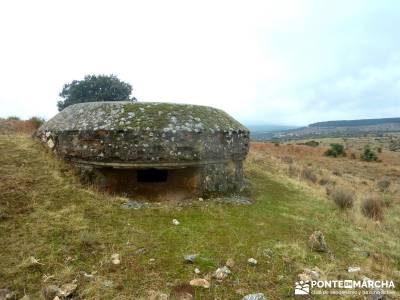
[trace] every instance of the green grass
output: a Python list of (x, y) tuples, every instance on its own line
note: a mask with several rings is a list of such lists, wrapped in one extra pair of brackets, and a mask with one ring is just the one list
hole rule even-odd
[[(295, 279), (304, 268), (318, 266), (329, 279), (346, 278), (347, 266), (361, 266), (363, 275), (373, 278), (394, 279), (399, 285), (400, 251), (400, 209), (393, 205), (382, 225), (367, 229), (355, 226), (350, 218), (337, 210), (331, 201), (318, 197), (308, 188), (286, 178), (277, 177), (264, 169), (262, 164), (246, 163), (246, 175), (251, 184), (250, 194), (256, 203), (247, 207), (219, 204), (210, 201), (198, 202), (192, 206), (164, 205), (157, 208), (126, 210), (120, 208), (121, 199), (81, 186), (64, 163), (57, 160), (26, 135), (0, 135), (0, 211), (4, 217), (0, 220), (1, 257), (0, 262), (0, 288), (8, 288), (17, 291), (21, 297), (25, 292), (34, 299), (40, 295), (40, 289), (47, 283), (61, 284), (77, 279), (78, 283), (77, 295), (83, 299), (135, 299), (146, 296), (150, 289), (169, 293), (174, 285), (188, 281), (195, 277), (194, 268), (199, 267), (203, 276), (214, 271), (232, 257), (236, 263), (231, 277), (222, 283), (212, 282), (211, 289), (196, 289), (196, 299), (241, 299), (242, 293), (262, 292), (270, 299), (292, 298)], [(315, 230), (322, 230), (335, 259), (328, 254), (311, 252), (307, 246), (308, 237)], [(194, 265), (183, 264), (183, 254), (199, 253)], [(121, 254), (121, 264), (117, 266), (111, 264), (110, 256), (114, 253)], [(83, 271), (88, 273), (95, 271), (95, 280), (87, 281), (79, 274)], [(29, 265), (26, 261), (32, 255), (44, 265)], [(260, 263), (255, 267), (248, 266), (247, 261), (252, 256)], [(104, 287), (104, 281), (112, 281), (112, 287)], [(172, 224), (174, 217), (180, 221), (179, 227)], [(44, 276), (53, 276), (44, 283)], [(378, 254), (377, 258), (372, 257), (373, 252)]]

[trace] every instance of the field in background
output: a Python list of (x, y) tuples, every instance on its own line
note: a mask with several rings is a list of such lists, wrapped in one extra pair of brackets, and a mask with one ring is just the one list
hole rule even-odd
[[(366, 163), (350, 157), (330, 158), (323, 156), (324, 148), (299, 145), (277, 145), (270, 143), (253, 143), (245, 167), (246, 178), (249, 185), (246, 192), (255, 203), (248, 206), (220, 204), (211, 200), (199, 201), (195, 198), (190, 206), (183, 203), (162, 203), (156, 207), (133, 210), (122, 209), (120, 204), (128, 199), (105, 194), (81, 185), (72, 174), (68, 165), (56, 159), (26, 134), (11, 132), (0, 135), (0, 238), (2, 244), (0, 266), (0, 288), (9, 288), (22, 297), (25, 293), (35, 299), (39, 297), (44, 286), (51, 284), (61, 285), (76, 280), (78, 287), (74, 295), (75, 299), (158, 299), (151, 296), (161, 293), (176, 295), (195, 277), (210, 278), (210, 289), (195, 288), (195, 299), (239, 299), (249, 293), (263, 292), (268, 299), (292, 298), (295, 284), (304, 269), (318, 267), (322, 279), (359, 279), (365, 276), (375, 279), (395, 280), (399, 294), (400, 272), (400, 221), (399, 186), (400, 163), (399, 154), (383, 150), (380, 163)], [(376, 193), (383, 197), (390, 197), (390, 204), (385, 210), (385, 217), (381, 222), (368, 219), (360, 213), (358, 202), (370, 193)], [(326, 189), (334, 185), (347, 185), (357, 197), (357, 204), (351, 209), (342, 213), (326, 195)], [(314, 230), (322, 230), (332, 253), (319, 253), (311, 251), (307, 244), (308, 237)], [(210, 276), (230, 258), (235, 261), (231, 275), (220, 283)], [(391, 182), (389, 189), (383, 193), (376, 186), (377, 179), (387, 175)], [(199, 254), (193, 264), (184, 264), (183, 254)], [(121, 264), (113, 265), (111, 256), (116, 253), (120, 254)], [(347, 273), (348, 266), (360, 266), (361, 272)], [(246, 260), (251, 257), (258, 260), (257, 266), (249, 266)], [(173, 225), (172, 219), (179, 219), (180, 225)], [(193, 272), (196, 267), (202, 272), (199, 276)], [(347, 150), (359, 154), (356, 148)]]

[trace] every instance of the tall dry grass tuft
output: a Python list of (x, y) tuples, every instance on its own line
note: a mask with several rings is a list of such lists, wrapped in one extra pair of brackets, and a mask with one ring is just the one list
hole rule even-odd
[(391, 184), (391, 182), (389, 178), (385, 176), (377, 180), (376, 184), (378, 188), (381, 192), (386, 192), (390, 186)]
[(311, 168), (306, 167), (306, 168), (303, 169), (301, 174), (303, 178), (305, 178), (307, 180), (313, 182), (311, 183), (316, 183), (318, 179), (317, 175), (314, 172)]
[(380, 221), (383, 220), (384, 212), (384, 202), (380, 197), (375, 195), (376, 196), (371, 196), (365, 199), (364, 200), (361, 205), (361, 212), (362, 212), (364, 216), (368, 217), (374, 220)]
[(339, 187), (334, 187), (330, 193), (330, 196), (338, 207), (342, 210), (349, 209), (353, 207), (354, 203), (353, 191), (350, 190), (343, 187), (337, 186)]

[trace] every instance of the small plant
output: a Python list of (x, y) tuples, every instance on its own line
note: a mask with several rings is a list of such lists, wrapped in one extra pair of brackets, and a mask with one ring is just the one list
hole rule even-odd
[(364, 148), (363, 152), (360, 157), (361, 159), (361, 160), (369, 162), (373, 161), (377, 161), (378, 159), (378, 158), (374, 151), (367, 145)]
[(86, 249), (91, 249), (96, 247), (99, 243), (95, 234), (91, 232), (87, 231), (82, 231), (80, 234), (79, 238), (80, 240), (81, 246)]
[(384, 203), (380, 197), (376, 196), (372, 196), (367, 198), (362, 202), (361, 207), (361, 212), (362, 212), (364, 216), (368, 217), (374, 220), (382, 220), (383, 218), (383, 213)]
[(391, 183), (390, 179), (387, 177), (385, 176), (383, 177), (376, 182), (376, 184), (378, 188), (381, 192), (383, 192), (387, 191)]
[(289, 156), (282, 156), (281, 158), (282, 162), (289, 164), (292, 164), (294, 160), (293, 161), (293, 157)]
[(312, 182), (312, 183), (316, 183), (318, 178), (317, 177), (313, 170), (310, 168), (304, 168), (302, 172), (302, 177)]
[(377, 147), (377, 151), (378, 153), (382, 153), (382, 148), (381, 147)]
[(20, 118), (16, 116), (10, 116), (6, 118), (8, 119), (6, 120), (11, 121), (20, 121)]
[(312, 140), (310, 141), (308, 141), (304, 143), (304, 145), (312, 147), (317, 147), (319, 146), (319, 142)]
[(344, 146), (342, 144), (332, 143), (334, 144), (330, 144), (330, 149), (327, 150), (324, 154), (327, 156), (336, 157), (341, 156), (345, 156), (346, 154), (344, 150)]
[(324, 177), (321, 178), (318, 183), (322, 186), (323, 186), (327, 185), (330, 181), (330, 180), (329, 178), (324, 176)]
[(395, 151), (400, 151), (400, 139), (396, 139), (392, 137), (390, 140), (389, 145), (389, 150), (392, 151), (397, 152)]
[(45, 121), (45, 119), (40, 117), (34, 117), (36, 116), (32, 117), (27, 121), (31, 122), (36, 129), (40, 127)]
[(331, 191), (330, 196), (334, 201), (337, 206), (342, 210), (352, 208), (354, 203), (353, 192), (349, 190), (342, 187), (336, 187)]

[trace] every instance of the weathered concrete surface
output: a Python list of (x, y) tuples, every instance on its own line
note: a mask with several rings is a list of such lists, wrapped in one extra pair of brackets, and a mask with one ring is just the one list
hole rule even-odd
[(247, 156), (249, 145), (249, 132), (246, 128), (223, 111), (214, 108), (202, 106), (165, 103), (133, 102), (93, 102), (74, 105), (68, 107), (40, 127), (37, 134), (44, 143), (62, 157), (75, 163), (97, 168), (104, 167), (136, 169), (148, 168), (171, 169), (186, 167), (199, 167), (196, 177), (196, 189), (200, 191), (215, 191), (222, 192), (230, 190), (236, 190), (241, 186), (242, 178), (242, 160)]

